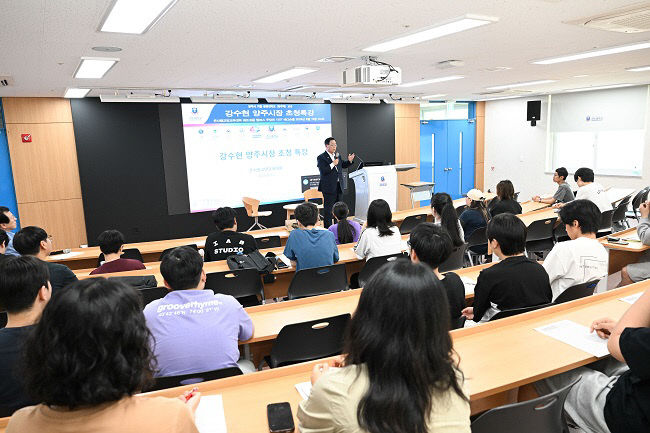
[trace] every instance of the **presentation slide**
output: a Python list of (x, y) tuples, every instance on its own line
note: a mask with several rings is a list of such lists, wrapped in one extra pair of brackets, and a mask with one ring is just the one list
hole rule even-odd
[(301, 176), (318, 174), (316, 157), (325, 150), (324, 140), (331, 135), (331, 110), (328, 104), (181, 104), (187, 169), (190, 209), (192, 213), (212, 210), (222, 206), (239, 207), (243, 206), (241, 198), (246, 196), (258, 199), (264, 204), (302, 199)]

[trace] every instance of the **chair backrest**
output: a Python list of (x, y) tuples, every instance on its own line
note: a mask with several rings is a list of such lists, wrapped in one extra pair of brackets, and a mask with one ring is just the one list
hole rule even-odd
[(601, 213), (601, 217), (599, 225), (599, 231), (604, 230), (611, 230), (614, 210), (613, 209)]
[(254, 269), (241, 269), (228, 271), (209, 273), (206, 276), (205, 288), (213, 290), (213, 292), (230, 295), (238, 299), (246, 297), (253, 296), (260, 299), (264, 299), (263, 285), (258, 270)]
[(5, 311), (0, 311), (0, 329), (4, 328), (6, 326), (8, 319), (7, 312)]
[(351, 317), (349, 313), (321, 319), (287, 325), (280, 330), (271, 350), (270, 364), (272, 368), (313, 360), (340, 354), (342, 350), (344, 333)]
[[(159, 261), (162, 261), (166, 255), (170, 253), (172, 250), (176, 248), (177, 247), (171, 247), (173, 248), (168, 248), (163, 251), (159, 257)], [(195, 244), (189, 244), (184, 246), (189, 247), (197, 251), (198, 251), (198, 246)]]
[(506, 405), (489, 410), (474, 420), (471, 425), (471, 433), (511, 433), (524, 431), (528, 433), (557, 433), (567, 431), (566, 424), (563, 415), (563, 405), (570, 390), (581, 378), (563, 388), (544, 396), (528, 401)]
[[(121, 255), (120, 258), (129, 259), (140, 260), (138, 261), (145, 263), (139, 249), (135, 248), (126, 248)], [(105, 259), (104, 253), (100, 253), (98, 260), (98, 268)]]
[(322, 204), (324, 201), (324, 197), (322, 192), (315, 188), (311, 188), (306, 190), (303, 194), (305, 201), (309, 201), (313, 199), (320, 199)]
[(463, 268), (464, 261), (464, 257), (467, 249), (467, 244), (463, 244), (453, 249), (451, 254), (439, 267), (439, 272), (443, 273)]
[(462, 205), (455, 208), (458, 217), (459, 216), (463, 213), (462, 212), (467, 208), (467, 205)]
[(515, 192), (513, 197), (515, 201), (518, 201), (518, 199), (520, 192)]
[(615, 208), (612, 217), (612, 223), (626, 221), (626, 213), (628, 209), (630, 202), (630, 197), (627, 197), (620, 202)]
[(556, 242), (559, 242), (563, 240), (567, 240), (569, 239), (568, 234), (566, 231), (566, 225), (562, 221), (558, 226), (554, 228), (553, 232)]
[(365, 283), (367, 283), (375, 272), (384, 265), (388, 263), (406, 257), (401, 253), (389, 255), (374, 257), (368, 260), (363, 267), (360, 272), (358, 278), (360, 287), (364, 287)]
[(541, 220), (533, 221), (527, 228), (527, 233), (526, 242), (536, 241), (540, 240), (549, 239), (553, 239), (553, 233), (554, 225), (557, 220), (557, 217), (552, 217)]
[(426, 222), (427, 218), (427, 214), (420, 214), (408, 216), (403, 220), (399, 228), (400, 234), (408, 234), (419, 224)]
[(280, 236), (265, 236), (263, 237), (255, 237), (256, 245), (258, 249), (264, 249), (268, 248), (281, 247), (281, 240)]
[(347, 289), (348, 285), (345, 264), (335, 264), (329, 266), (313, 268), (308, 268), (297, 271), (292, 279), (288, 289), (288, 296), (289, 300), (341, 291)]
[(157, 283), (156, 279), (154, 275), (144, 275), (140, 276), (123, 276), (109, 277), (108, 280), (120, 282), (136, 289), (154, 288), (157, 287)]
[(154, 287), (150, 288), (146, 288), (140, 289), (138, 291), (142, 299), (143, 303), (143, 307), (155, 300), (160, 299), (166, 296), (169, 291), (166, 287)]
[(549, 304), (544, 304), (533, 306), (503, 310), (491, 317), (490, 321), (492, 321), (525, 313), (554, 305), (551, 303), (547, 303)]
[(459, 316), (461, 317), (451, 319), (451, 329), (463, 329), (466, 321), (466, 317), (464, 316)]
[(568, 288), (559, 295), (554, 302), (554, 304), (559, 304), (581, 298), (593, 295), (594, 291), (600, 280), (600, 279), (594, 280), (572, 286)]
[(488, 241), (486, 233), (487, 228), (486, 226), (477, 229), (472, 233), (467, 241), (467, 248), (482, 245), (487, 245)]
[(182, 375), (162, 377), (158, 377), (154, 379), (154, 384), (149, 388), (145, 390), (147, 392), (170, 388), (213, 380), (239, 375), (243, 375), (241, 371), (238, 367), (230, 367), (221, 369), (204, 372), (186, 374)]
[[(647, 198), (648, 191), (650, 187), (647, 187), (642, 189), (636, 194), (632, 200), (632, 206), (633, 210), (637, 210), (642, 202), (646, 200)], [(645, 195), (645, 200), (644, 198)]]
[(259, 205), (260, 201), (256, 199), (249, 197), (243, 197), (242, 200), (243, 203), (248, 216), (254, 216), (258, 213)]

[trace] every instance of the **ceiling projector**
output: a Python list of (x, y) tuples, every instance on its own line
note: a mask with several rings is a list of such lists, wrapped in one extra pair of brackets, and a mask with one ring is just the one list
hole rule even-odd
[(402, 81), (400, 68), (383, 64), (379, 65), (367, 64), (344, 70), (342, 86), (373, 86), (371, 87), (399, 85)]

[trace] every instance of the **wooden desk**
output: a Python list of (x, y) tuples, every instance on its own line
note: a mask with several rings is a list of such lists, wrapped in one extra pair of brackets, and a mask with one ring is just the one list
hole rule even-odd
[[(596, 318), (608, 316), (618, 320), (629, 306), (618, 299), (650, 288), (650, 280), (571, 302), (474, 327), (451, 332), (455, 348), (461, 360), (461, 367), (468, 382), (473, 412), (484, 409), (493, 404), (501, 404), (499, 397), (504, 393), (520, 386), (576, 368), (595, 361), (596, 357), (538, 333), (533, 328), (564, 319), (572, 320), (587, 326)], [(301, 398), (293, 385), (309, 380), (312, 366), (321, 360), (234, 377), (206, 382), (198, 386), (204, 395), (222, 394), (228, 433), (267, 433), (266, 404), (273, 402), (289, 401), (295, 414)], [(154, 392), (147, 395), (175, 397), (195, 385), (180, 387)], [(9, 418), (2, 418), (0, 422), (0, 433), (4, 432)], [(494, 351), (485, 348), (500, 348)]]
[(526, 227), (536, 221), (554, 217), (558, 218), (558, 213), (554, 212), (558, 209), (547, 207), (542, 209), (518, 215), (518, 217), (525, 223)]
[(632, 228), (612, 234), (611, 237), (618, 237), (622, 239), (637, 239), (637, 241), (628, 241), (629, 245), (621, 245), (607, 242), (607, 236), (598, 239), (607, 248), (609, 253), (608, 268), (608, 272), (610, 275), (621, 270), (625, 266), (632, 263), (636, 263), (639, 259), (642, 253), (650, 249), (650, 246), (642, 244), (638, 239), (636, 228)]
[(520, 204), (522, 208), (522, 214), (524, 214), (536, 211), (542, 209), (548, 208), (550, 205), (545, 203), (541, 203), (532, 201), (527, 201), (525, 202), (521, 202)]
[[(454, 199), (453, 201), (453, 205), (456, 209), (457, 208), (461, 206), (466, 205), (466, 201), (465, 197), (460, 197), (462, 198)], [(484, 193), (486, 203), (497, 197), (495, 193), (486, 193), (488, 192)]]

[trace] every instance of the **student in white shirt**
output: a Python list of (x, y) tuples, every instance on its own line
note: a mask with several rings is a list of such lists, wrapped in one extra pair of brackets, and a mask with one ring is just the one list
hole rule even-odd
[(568, 288), (575, 285), (602, 278), (607, 276), (608, 268), (608, 253), (602, 244), (596, 238), (601, 213), (592, 201), (581, 199), (577, 199), (564, 205), (559, 212), (559, 217), (566, 226), (567, 233), (571, 240), (557, 243), (550, 252), (544, 261), (543, 266), (548, 274), (553, 296), (553, 301)]
[(401, 236), (399, 230), (392, 221), (392, 213), (388, 204), (384, 199), (376, 199), (370, 203), (367, 214), (367, 221), (365, 227), (355, 248), (355, 253), (358, 258), (367, 260), (374, 257), (401, 253), (402, 249)]
[(582, 167), (575, 171), (574, 175), (574, 179), (579, 188), (575, 197), (576, 200), (581, 199), (593, 201), (601, 212), (612, 210), (612, 205), (609, 196), (602, 186), (598, 183), (594, 182), (594, 173), (592, 169), (586, 167)]

